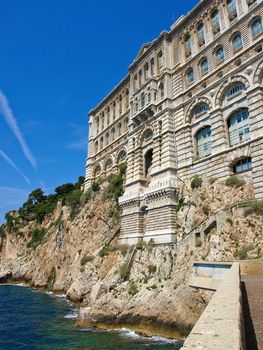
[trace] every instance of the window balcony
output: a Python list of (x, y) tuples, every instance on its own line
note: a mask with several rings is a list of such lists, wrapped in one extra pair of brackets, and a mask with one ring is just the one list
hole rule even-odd
[(218, 24), (214, 25), (212, 31), (214, 35), (218, 34), (220, 31), (220, 26), (221, 25)]
[(201, 48), (205, 43), (205, 38), (203, 37), (199, 37), (198, 39), (198, 43)]
[(150, 118), (156, 113), (157, 109), (156, 102), (152, 101), (151, 101), (148, 103), (142, 108), (134, 113), (132, 119), (134, 128), (140, 125), (144, 122)]
[(186, 58), (190, 57), (192, 53), (191, 50), (191, 48), (185, 48), (185, 52)]
[(237, 10), (235, 9), (231, 9), (233, 10), (229, 11), (229, 15), (228, 16), (230, 21), (233, 21), (236, 17), (237, 19)]

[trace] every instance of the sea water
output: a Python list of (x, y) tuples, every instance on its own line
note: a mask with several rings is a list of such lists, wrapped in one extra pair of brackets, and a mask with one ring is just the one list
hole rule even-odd
[(176, 350), (181, 348), (182, 342), (173, 340), (169, 340), (158, 337), (146, 338), (140, 336), (126, 329), (110, 331), (100, 331), (75, 328), (74, 321), (78, 312), (67, 302), (66, 297), (60, 297), (50, 294), (19, 286), (9, 285), (0, 285), (0, 350), (31, 350), (35, 349), (74, 350), (116, 350), (120, 349), (127, 350), (159, 350), (172, 349)]

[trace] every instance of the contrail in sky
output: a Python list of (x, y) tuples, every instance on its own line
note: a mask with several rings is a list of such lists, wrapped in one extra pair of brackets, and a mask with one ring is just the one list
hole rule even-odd
[(31, 184), (31, 183), (27, 176), (26, 177), (23, 173), (9, 157), (1, 150), (0, 151), (0, 156), (11, 166), (18, 172), (16, 173), (19, 173), (30, 186)]
[(21, 147), (25, 156), (30, 163), (33, 168), (36, 169), (37, 162), (27, 144), (15, 118), (11, 109), (7, 98), (1, 90), (0, 91), (0, 111), (4, 117), (11, 130), (15, 136)]

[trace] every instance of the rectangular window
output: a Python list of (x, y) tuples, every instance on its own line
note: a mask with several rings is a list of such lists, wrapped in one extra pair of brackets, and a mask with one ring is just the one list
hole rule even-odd
[(236, 12), (236, 5), (235, 0), (231, 0), (229, 1), (228, 2), (228, 10), (230, 14)]
[(252, 169), (252, 161), (250, 157), (248, 158), (242, 159), (235, 164), (234, 164), (233, 168), (233, 172), (236, 174), (237, 174), (248, 171)]

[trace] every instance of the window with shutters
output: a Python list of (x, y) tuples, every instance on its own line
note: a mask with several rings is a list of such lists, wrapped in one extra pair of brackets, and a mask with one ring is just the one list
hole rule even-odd
[(212, 148), (211, 128), (212, 127), (206, 127), (202, 129), (197, 133), (195, 138), (196, 142), (196, 151), (197, 157), (202, 158), (211, 154)]
[(243, 108), (236, 111), (232, 114), (231, 115), (228, 120), (228, 129), (230, 146), (234, 146), (246, 141), (250, 139), (250, 127), (248, 121), (249, 115), (249, 111), (247, 108)]

